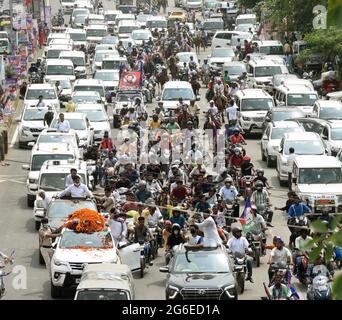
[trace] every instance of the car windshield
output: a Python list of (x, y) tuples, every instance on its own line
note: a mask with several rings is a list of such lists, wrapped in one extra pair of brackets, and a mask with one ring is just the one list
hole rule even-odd
[(78, 96), (73, 96), (73, 98), (72, 99), (74, 103), (84, 102), (91, 103), (97, 103), (98, 100), (101, 99), (99, 96), (93, 95), (87, 95), (81, 96), (83, 95), (76, 95)]
[(217, 21), (211, 22), (207, 21), (209, 22), (204, 22), (203, 24), (203, 28), (206, 30), (222, 30), (224, 29), (224, 25), (223, 21), (221, 22), (222, 21)]
[(84, 110), (80, 109), (82, 110), (77, 110), (77, 112), (81, 112), (87, 115), (87, 118), (92, 122), (102, 122), (107, 120), (106, 113), (102, 110)]
[(44, 120), (45, 113), (48, 111), (48, 108), (29, 108), (31, 109), (26, 109), (25, 114), (24, 112), (23, 120), (28, 121), (40, 121)]
[(77, 57), (75, 56), (71, 57), (65, 56), (61, 59), (67, 59), (72, 61), (75, 66), (76, 64), (76, 67), (81, 66), (85, 66), (85, 61), (84, 57)]
[(228, 66), (230, 67), (226, 67), (225, 70), (228, 70), (228, 75), (243, 75), (241, 74), (247, 70), (244, 67), (240, 66)]
[[(46, 173), (41, 175), (40, 179), (39, 188), (45, 191), (55, 191), (64, 190), (66, 187), (66, 177), (68, 176), (69, 172), (64, 172), (66, 173)], [(81, 177), (82, 182), (83, 181), (87, 181), (85, 179), (85, 175), (80, 173), (78, 173)]]
[(75, 41), (86, 41), (86, 34), (84, 33), (69, 33), (72, 40)]
[(253, 25), (245, 24), (241, 24), (237, 26), (236, 31), (246, 32), (250, 32), (249, 31), (250, 28), (252, 32), (254, 30), (254, 26)]
[(108, 249), (113, 248), (113, 244), (111, 235), (108, 231), (89, 233), (77, 233), (73, 231), (65, 231), (62, 236), (60, 242), (59, 247), (63, 249), (72, 249), (89, 248)]
[(151, 36), (151, 34), (147, 32), (135, 32), (132, 34), (132, 38), (135, 40), (148, 40)]
[(255, 76), (258, 77), (266, 77), (273, 76), (273, 75), (282, 73), (281, 67), (279, 66), (263, 66), (261, 67), (256, 67), (255, 70)]
[(246, 24), (254, 24), (252, 25), (256, 24), (256, 19), (254, 18), (240, 18), (242, 19), (237, 19), (236, 23), (237, 25)]
[(167, 21), (151, 20), (149, 21), (147, 21), (147, 27), (152, 28), (165, 28), (166, 30), (167, 26)]
[(105, 95), (104, 90), (102, 86), (97, 86), (86, 85), (82, 86), (76, 86), (74, 87), (74, 91), (87, 91), (89, 92), (94, 91), (99, 93), (101, 97), (104, 97)]
[(31, 171), (40, 171), (41, 168), (44, 162), (48, 160), (66, 160), (75, 158), (70, 154), (66, 155), (60, 154), (39, 154), (33, 156), (32, 159)]
[(119, 70), (121, 62), (121, 60), (104, 60), (102, 63), (102, 69), (106, 70), (113, 69)]
[(331, 139), (334, 140), (342, 140), (342, 128), (332, 128), (331, 133)]
[(79, 291), (77, 296), (77, 300), (129, 300), (128, 292), (119, 290), (101, 289), (91, 289), (93, 290), (87, 289), (89, 290), (83, 290)]
[(134, 25), (132, 26), (120, 26), (118, 30), (119, 35), (121, 33), (131, 33), (135, 30), (138, 30), (139, 28), (138, 26)]
[(95, 56), (95, 62), (102, 62), (104, 58), (104, 56), (110, 54), (108, 53), (112, 53), (116, 52), (111, 50), (108, 52), (109, 51), (104, 52), (96, 51)]
[(319, 118), (324, 119), (342, 119), (342, 108), (340, 107), (329, 107), (327, 108), (323, 108), (321, 109), (319, 114)]
[(136, 20), (139, 22), (146, 22), (147, 20), (150, 16), (148, 15), (137, 15)]
[(75, 18), (74, 22), (76, 23), (80, 23), (84, 24), (87, 17), (87, 14), (78, 14)]
[(183, 100), (194, 100), (195, 98), (193, 91), (191, 88), (166, 88), (163, 93), (162, 100), (168, 101), (166, 100), (178, 100), (179, 98), (183, 98)]
[(91, 201), (80, 201), (63, 200), (59, 201), (52, 201), (47, 211), (47, 214), (49, 219), (56, 218), (65, 218), (67, 217), (74, 212), (81, 209), (89, 209), (97, 211), (96, 205)]
[(325, 184), (342, 183), (342, 172), (341, 168), (303, 168), (299, 170), (299, 183), (308, 184)]
[(286, 142), (285, 149), (285, 154), (288, 155), (289, 153), (289, 148), (294, 148), (296, 156), (297, 155), (319, 155), (324, 154), (324, 149), (323, 145), (321, 141), (309, 140), (291, 140)]
[(183, 274), (184, 273), (229, 273), (230, 269), (227, 257), (223, 254), (212, 254), (204, 252), (188, 252), (188, 258), (183, 254), (178, 254), (173, 269), (173, 273)]
[(315, 94), (288, 94), (287, 99), (287, 105), (290, 106), (313, 106), (315, 102), (317, 99), (317, 95)]
[(86, 124), (84, 120), (82, 119), (66, 119), (69, 121), (71, 129), (78, 130), (86, 130)]
[(63, 51), (67, 51), (66, 47), (65, 49), (48, 49), (47, 55), (47, 59), (58, 59), (61, 52)]
[(303, 113), (299, 111), (293, 111), (295, 112), (287, 111), (280, 111), (278, 112), (274, 112), (273, 115), (273, 121), (280, 121), (284, 120), (289, 119), (299, 118), (304, 116), (304, 113)]
[(71, 84), (70, 80), (51, 80), (48, 82), (51, 83), (53, 85), (55, 85), (56, 82), (59, 81), (60, 83), (61, 88), (64, 89), (71, 89), (72, 87), (71, 88)]
[(183, 54), (181, 55), (177, 55), (177, 59), (178, 57), (180, 62), (184, 62), (188, 63), (190, 61), (190, 57), (192, 56), (194, 57), (193, 61), (196, 62), (196, 58), (193, 55), (189, 54)]
[(212, 53), (212, 57), (234, 57), (235, 55), (234, 50), (231, 48), (226, 48), (222, 49), (214, 49)]
[(60, 2), (67, 3), (73, 3), (76, 1), (74, 0), (63, 0)]
[(259, 47), (259, 52), (263, 54), (270, 55), (282, 55), (283, 53), (283, 47), (280, 45), (276, 45), (278, 46), (263, 46)]
[(54, 89), (28, 89), (26, 95), (25, 100), (34, 100), (38, 99), (39, 96), (43, 96), (43, 99), (49, 99), (47, 100), (57, 99), (56, 94)]
[(102, 37), (106, 36), (107, 32), (107, 30), (105, 29), (87, 29), (86, 33), (87, 37)]
[(106, 72), (96, 71), (95, 76), (94, 78), (97, 79), (105, 81), (118, 81), (119, 79), (119, 72), (114, 72), (116, 71), (110, 72)]
[(116, 18), (117, 14), (105, 14), (105, 19), (110, 22), (114, 22)]
[(298, 127), (290, 127), (288, 128), (273, 128), (272, 130), (271, 139), (281, 139), (285, 133), (290, 132), (303, 132), (304, 130), (302, 128)]
[(55, 143), (53, 144), (59, 143), (63, 143), (67, 144), (68, 143), (76, 147), (77, 145), (77, 143), (74, 136), (61, 134), (41, 134), (38, 139), (38, 142), (41, 143)]
[(127, 93), (126, 94), (120, 93), (119, 93), (116, 98), (116, 101), (119, 102), (124, 102), (133, 101), (137, 98), (141, 99), (141, 95), (132, 93), (131, 94)]
[(47, 75), (73, 75), (74, 73), (74, 69), (72, 66), (56, 65), (49, 65), (47, 68)]
[(10, 45), (9, 44), (8, 40), (0, 40), (0, 45), (1, 47), (6, 46)]
[(241, 104), (241, 111), (255, 111), (270, 110), (273, 106), (273, 100), (268, 98), (260, 98), (256, 99), (250, 98), (252, 99), (242, 99)]

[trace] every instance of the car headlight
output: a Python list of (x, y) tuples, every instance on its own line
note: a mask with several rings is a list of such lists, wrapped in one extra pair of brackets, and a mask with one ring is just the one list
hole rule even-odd
[(66, 266), (68, 265), (67, 262), (62, 261), (57, 259), (54, 259), (54, 265), (59, 266), (63, 265)]
[(179, 291), (180, 290), (176, 287), (170, 285), (168, 288), (169, 293), (169, 297), (170, 299), (174, 299), (178, 293)]
[(230, 285), (224, 288), (224, 290), (228, 296), (228, 297), (232, 299), (233, 297), (234, 299), (236, 292), (235, 287), (232, 283), (232, 285)]
[(22, 129), (22, 131), (30, 131), (30, 128), (25, 126), (23, 126)]
[(251, 119), (252, 118), (248, 117), (243, 116), (242, 119), (245, 121), (251, 121)]
[(336, 146), (332, 146), (331, 148), (331, 152), (332, 151), (336, 153), (338, 153), (340, 149), (340, 148)]
[(29, 183), (32, 184), (36, 184), (37, 182), (37, 180), (35, 179), (29, 179)]

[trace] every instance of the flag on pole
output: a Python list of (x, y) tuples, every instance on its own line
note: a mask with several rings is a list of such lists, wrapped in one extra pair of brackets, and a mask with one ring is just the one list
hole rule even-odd
[(121, 76), (120, 75), (119, 85), (119, 89), (139, 89), (141, 86), (141, 72), (123, 72)]
[(250, 198), (248, 197), (245, 204), (245, 207), (239, 220), (241, 225), (243, 226), (246, 225), (247, 221), (247, 210), (251, 208)]
[(287, 286), (291, 291), (292, 295), (295, 301), (296, 300), (300, 300), (300, 298), (294, 286), (291, 282), (292, 278), (292, 275), (290, 270), (288, 270), (287, 275)]

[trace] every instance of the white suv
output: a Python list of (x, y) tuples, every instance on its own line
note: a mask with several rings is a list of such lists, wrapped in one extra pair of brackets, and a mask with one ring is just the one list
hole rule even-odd
[(295, 122), (289, 121), (278, 121), (274, 122), (269, 122), (263, 134), (261, 141), (261, 152), (262, 160), (267, 162), (267, 167), (272, 167), (276, 162), (281, 140), (284, 134), (288, 132), (305, 132), (304, 128)]
[[(44, 120), (45, 113), (48, 112), (48, 107), (42, 108), (38, 108), (35, 106), (26, 106), (23, 111), (21, 117), (16, 119), (17, 122), (19, 122), (18, 131), (18, 138), (19, 148), (24, 148), (22, 147), (30, 146), (30, 143), (34, 143), (37, 139), (41, 132), (45, 129)], [(57, 114), (54, 107), (52, 111), (53, 111), (56, 117)]]
[(286, 185), (288, 181), (288, 164), (289, 148), (293, 147), (295, 151), (295, 155), (304, 155), (309, 157), (315, 155), (325, 155), (326, 151), (323, 143), (320, 137), (317, 133), (309, 132), (288, 132), (290, 133), (285, 133), (280, 143), (279, 152), (277, 156), (277, 173), (280, 185)]
[(266, 115), (269, 110), (274, 107), (273, 99), (266, 91), (259, 89), (245, 89), (237, 92), (236, 97), (237, 101), (236, 102), (239, 108), (239, 121), (242, 128), (244, 132), (249, 133), (253, 132), (258, 133), (262, 133), (262, 126)]
[(55, 249), (51, 262), (51, 298), (57, 298), (61, 296), (64, 288), (76, 287), (79, 284), (83, 269), (87, 264), (106, 263), (120, 263), (120, 259), (113, 239), (109, 230), (91, 233), (77, 233), (68, 229), (64, 229), (61, 236), (54, 245)]
[(46, 83), (42, 84), (30, 84), (27, 89), (24, 100), (24, 106), (36, 106), (39, 100), (39, 96), (43, 96), (43, 100), (47, 106), (51, 106), (54, 107), (58, 112), (59, 110), (59, 106), (60, 106), (59, 102), (55, 88), (52, 84)]

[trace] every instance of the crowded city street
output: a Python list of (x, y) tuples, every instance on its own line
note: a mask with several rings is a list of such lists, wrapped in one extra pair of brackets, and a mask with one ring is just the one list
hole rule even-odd
[[(0, 162), (0, 262), (10, 274), (0, 277), (1, 300), (43, 300), (58, 299), (99, 300), (156, 300), (175, 299), (258, 300), (264, 299), (319, 300), (316, 292), (330, 300), (332, 280), (339, 276), (342, 258), (341, 237), (335, 237), (336, 243), (325, 246), (316, 241), (317, 236), (340, 233), (340, 222), (331, 220), (342, 212), (342, 93), (337, 75), (339, 61), (322, 63), (324, 70), (306, 70), (306, 62), (299, 67), (290, 59), (304, 42), (297, 33), (279, 40), (258, 22), (253, 10), (242, 8), (237, 1), (182, 0), (156, 1), (63, 0), (51, 2), (51, 22), (39, 27), (38, 44), (26, 81), (17, 91), (15, 115), (8, 131), (8, 152)], [(328, 87), (316, 82), (324, 76), (331, 80)], [(314, 281), (321, 281), (316, 291)], [(330, 245), (333, 255), (326, 253)]]

